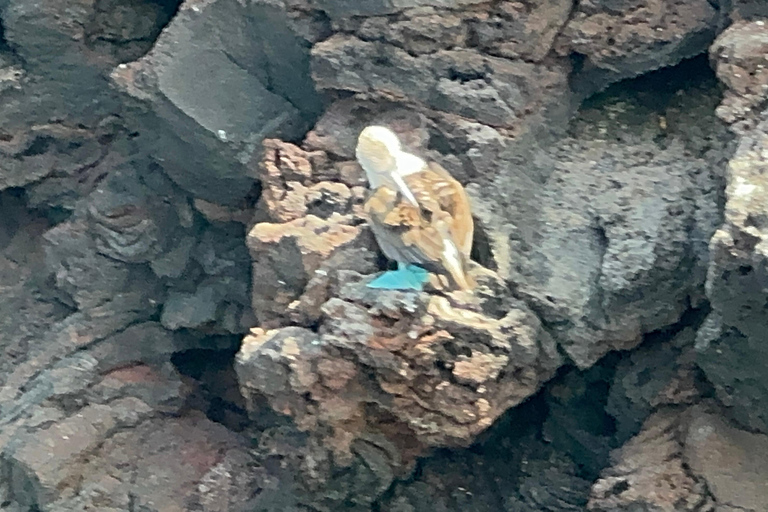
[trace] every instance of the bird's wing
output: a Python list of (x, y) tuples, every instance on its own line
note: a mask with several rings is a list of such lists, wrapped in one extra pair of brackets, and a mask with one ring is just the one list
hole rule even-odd
[[(403, 262), (434, 266), (447, 271), (461, 288), (467, 289), (471, 287), (466, 271), (468, 255), (464, 255), (453, 234), (455, 222), (450, 209), (443, 206), (455, 207), (455, 201), (451, 199), (446, 187), (451, 188), (453, 184), (428, 171), (406, 176), (406, 182), (420, 204), (416, 208), (397, 192), (386, 187), (380, 187), (373, 192), (366, 202), (364, 208), (370, 219), (372, 229), (383, 252), (392, 259)], [(423, 180), (418, 178), (423, 175), (427, 177)], [(432, 185), (438, 188), (432, 190)]]
[(398, 193), (386, 187), (379, 187), (369, 196), (364, 205), (364, 210), (370, 220), (370, 225), (379, 245), (386, 256), (391, 259), (404, 263), (427, 264), (437, 260), (435, 249), (431, 243), (420, 243), (423, 237), (421, 233), (427, 226), (418, 209), (402, 199)]
[(409, 175), (405, 177), (406, 183), (422, 207), (434, 213), (438, 211), (445, 212), (449, 217), (443, 219), (448, 223), (450, 235), (462, 255), (468, 259), (470, 254), (473, 240), (474, 226), (469, 198), (462, 185), (456, 180), (441, 166), (435, 162), (428, 162), (428, 168), (422, 172)]

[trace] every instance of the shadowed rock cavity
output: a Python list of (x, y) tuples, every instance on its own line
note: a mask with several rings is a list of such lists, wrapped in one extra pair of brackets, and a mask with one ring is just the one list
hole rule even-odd
[(726, 21), (727, 12), (707, 0), (680, 1), (676, 0), (647, 1), (643, 0), (628, 0), (610, 1), (588, 0), (579, 2), (556, 43), (555, 50), (562, 55), (570, 55), (575, 58), (578, 66), (572, 77), (573, 89), (580, 97), (585, 98), (601, 90), (608, 84), (668, 66), (675, 65), (684, 59), (698, 55), (705, 51)]

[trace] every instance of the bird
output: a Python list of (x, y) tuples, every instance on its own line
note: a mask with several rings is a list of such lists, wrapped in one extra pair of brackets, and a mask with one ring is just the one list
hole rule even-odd
[(405, 150), (396, 134), (385, 126), (372, 125), (363, 129), (359, 135), (356, 148), (356, 158), (366, 175), (370, 189), (363, 206), (363, 210), (376, 240), (384, 255), (397, 263), (397, 270), (386, 272), (366, 285), (371, 288), (402, 290), (423, 290), (423, 286), (429, 279), (430, 271), (449, 276), (454, 286), (461, 290), (471, 290), (475, 285), (468, 273), (474, 226), (469, 198), (461, 184), (436, 162), (426, 160)]

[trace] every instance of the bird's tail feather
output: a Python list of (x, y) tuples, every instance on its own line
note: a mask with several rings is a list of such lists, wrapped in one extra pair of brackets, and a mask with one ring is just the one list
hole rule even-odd
[(444, 249), (441, 254), (441, 261), (444, 267), (452, 277), (457, 286), (464, 290), (471, 290), (473, 286), (471, 279), (466, 273), (465, 257), (459, 251), (456, 245), (448, 236), (444, 235), (443, 240)]

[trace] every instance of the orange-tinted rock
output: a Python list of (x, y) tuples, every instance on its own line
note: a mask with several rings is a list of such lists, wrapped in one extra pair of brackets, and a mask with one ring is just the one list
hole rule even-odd
[(393, 472), (401, 472), (419, 455), (425, 454), (429, 447), (466, 446), (505, 411), (535, 393), (562, 363), (553, 343), (531, 310), (508, 295), (496, 277), (475, 269), (476, 276), (482, 283), (476, 295), (402, 292), (369, 289), (364, 286), (367, 279), (354, 272), (341, 272), (338, 294), (324, 303), (318, 332), (294, 326), (269, 331), (259, 330), (244, 341), (236, 363), (242, 392), (251, 405), (258, 396), (265, 396), (274, 410), (293, 417), (299, 427), (332, 448), (336, 456), (348, 461), (354, 440), (382, 436), (396, 448), (398, 456)]
[[(327, 220), (311, 215), (284, 223), (261, 223), (254, 226), (248, 235), (247, 243), (253, 258), (253, 308), (260, 324), (266, 325), (286, 315), (293, 305), (306, 291), (312, 294), (315, 277), (322, 278), (331, 270), (326, 263), (341, 250), (369, 247), (372, 239), (366, 227), (352, 224), (353, 218), (333, 213)], [(319, 302), (309, 297), (305, 297), (304, 302)], [(359, 264), (363, 264), (367, 261), (363, 254)]]

